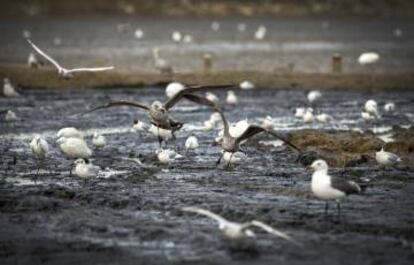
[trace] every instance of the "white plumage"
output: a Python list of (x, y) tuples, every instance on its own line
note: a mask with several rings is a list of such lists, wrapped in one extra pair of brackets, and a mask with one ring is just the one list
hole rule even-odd
[(194, 149), (198, 148), (199, 146), (198, 139), (194, 136), (189, 136), (186, 141), (185, 143), (185, 147), (187, 150)]
[(134, 120), (134, 123), (131, 129), (131, 132), (135, 132), (135, 133), (144, 131), (145, 129), (146, 124), (143, 122), (138, 120)]
[(235, 153), (223, 151), (222, 150), (223, 154), (223, 160), (228, 164), (239, 164), (243, 162), (247, 159), (247, 155), (242, 152), (233, 152)]
[(14, 86), (13, 86), (8, 78), (4, 78), (3, 81), (3, 95), (7, 97), (15, 97), (19, 96), (19, 93), (15, 90)]
[(168, 84), (165, 91), (167, 97), (170, 98), (171, 98), (182, 90), (186, 88), (185, 87), (183, 84), (176, 82), (172, 82)]
[(228, 91), (227, 94), (226, 100), (227, 104), (229, 104), (234, 105), (238, 103), (238, 100), (236, 95), (234, 91)]
[(311, 110), (308, 109), (308, 111), (307, 109), (302, 118), (302, 119), (304, 123), (312, 123), (314, 119), (314, 116)]
[(98, 175), (100, 171), (101, 170), (99, 166), (94, 165), (90, 163), (86, 163), (84, 159), (78, 159), (74, 162), (75, 166), (75, 173), (79, 178), (86, 179), (98, 176)]
[(376, 152), (375, 157), (375, 158), (378, 163), (379, 164), (385, 166), (391, 166), (396, 164), (402, 161), (402, 160), (399, 156), (395, 154), (390, 152), (384, 151), (384, 150), (383, 146), (380, 151)]
[(84, 134), (80, 131), (73, 127), (66, 127), (61, 129), (60, 129), (57, 134), (58, 139), (59, 138), (63, 137), (70, 138), (77, 138), (82, 139), (84, 138)]
[(142, 39), (144, 36), (144, 31), (141, 29), (136, 29), (134, 33), (134, 37), (137, 39)]
[(169, 149), (162, 149), (157, 151), (157, 157), (160, 163), (167, 164), (173, 162), (177, 159), (182, 158), (182, 155), (179, 154), (173, 150)]
[(260, 25), (256, 31), (255, 30), (254, 38), (257, 40), (263, 40), (265, 38), (267, 31), (266, 27), (264, 25)]
[(106, 138), (102, 135), (96, 132), (95, 132), (92, 139), (92, 143), (95, 147), (100, 148), (104, 147), (106, 144)]
[(210, 92), (206, 92), (206, 98), (211, 101), (215, 103), (218, 103), (219, 101), (219, 99), (214, 93)]
[(182, 39), (182, 34), (178, 31), (173, 31), (172, 35), (171, 36), (172, 40), (175, 42), (180, 42)]
[(161, 138), (165, 141), (166, 141), (172, 138), (172, 134), (170, 130), (166, 130), (155, 126), (153, 125), (152, 124), (148, 131), (154, 135)]
[(49, 150), (49, 146), (46, 140), (42, 138), (38, 135), (36, 135), (32, 140), (30, 143), (30, 147), (33, 155), (37, 160), (44, 160)]
[(321, 114), (316, 115), (316, 120), (321, 123), (326, 123), (334, 119), (333, 118), (333, 117), (325, 113), (321, 113)]
[(371, 115), (377, 117), (379, 117), (378, 110), (378, 106), (376, 101), (371, 99), (367, 101), (366, 102), (364, 106), (365, 111), (369, 113)]
[(255, 85), (250, 81), (246, 80), (242, 82), (239, 85), (239, 87), (243, 90), (250, 90), (255, 88)]
[(314, 91), (310, 91), (307, 95), (307, 98), (310, 103), (313, 104), (311, 103), (316, 103), (318, 101), (322, 98), (322, 94), (321, 92), (317, 90), (312, 90)]
[(89, 148), (84, 140), (80, 138), (72, 138), (60, 137), (57, 141), (58, 144), (60, 149), (65, 156), (66, 158), (70, 159), (87, 158), (91, 157), (92, 153), (91, 149)]
[(387, 112), (394, 112), (395, 110), (395, 103), (391, 102), (389, 102), (384, 105), (384, 110)]
[(262, 122), (262, 127), (268, 130), (274, 129), (273, 128), (273, 120), (271, 116), (266, 116), (265, 120), (264, 118)]
[(29, 68), (38, 68), (39, 66), (39, 62), (37, 58), (34, 53), (29, 53), (28, 59), (27, 60), (27, 64)]
[(364, 65), (372, 64), (376, 63), (379, 59), (380, 57), (378, 53), (372, 52), (366, 52), (361, 54), (358, 59), (359, 64)]
[(230, 126), (229, 131), (229, 132), (231, 136), (236, 138), (240, 136), (246, 131), (249, 126), (249, 124), (247, 120), (241, 120), (234, 124), (234, 123)]
[(16, 113), (10, 110), (9, 110), (6, 112), (5, 119), (8, 122), (16, 121), (17, 119), (17, 115), (15, 114)]

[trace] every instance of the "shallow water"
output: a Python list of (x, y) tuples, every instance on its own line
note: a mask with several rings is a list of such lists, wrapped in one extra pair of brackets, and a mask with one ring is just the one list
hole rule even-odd
[[(0, 121), (0, 145), (2, 156), (0, 172), (5, 179), (0, 185), (0, 257), (2, 264), (25, 263), (86, 263), (113, 264), (117, 262), (128, 264), (175, 264), (201, 262), (211, 264), (225, 263), (234, 264), (248, 263), (267, 264), (343, 264), (343, 260), (359, 264), (384, 263), (411, 264), (414, 257), (414, 233), (412, 221), (414, 217), (414, 171), (405, 166), (383, 171), (372, 160), (359, 166), (342, 169), (333, 167), (332, 172), (357, 181), (369, 180), (367, 191), (363, 195), (346, 198), (342, 204), (342, 220), (338, 222), (332, 203), (329, 217), (324, 218), (324, 204), (309, 193), (309, 173), (295, 161), (296, 153), (261, 134), (243, 145), (248, 157), (247, 162), (230, 170), (214, 167), (220, 150), (212, 144), (218, 131), (205, 132), (201, 126), (211, 113), (208, 109), (183, 101), (172, 110), (176, 118), (187, 123), (186, 128), (177, 134), (180, 147), (191, 133), (198, 137), (201, 147), (186, 154), (183, 161), (162, 166), (156, 160), (157, 139), (151, 134), (129, 132), (134, 118), (148, 122), (144, 113), (133, 108), (116, 108), (96, 112), (83, 116), (75, 115), (111, 99), (133, 99), (147, 102), (164, 97), (164, 90), (156, 88), (127, 89), (52, 91), (36, 90), (24, 91), (22, 97), (11, 99), (0, 98), (1, 109), (13, 109), (20, 119), (15, 122)], [(333, 116), (335, 121), (327, 125), (315, 124), (305, 125), (293, 117), (293, 108), (304, 105), (305, 91), (256, 90), (252, 91), (236, 91), (240, 102), (236, 107), (224, 106), (225, 114), (232, 121), (247, 119), (254, 124), (268, 115), (273, 116), (275, 128), (288, 131), (306, 127), (334, 130), (375, 128), (378, 133), (387, 134), (390, 126), (397, 125), (411, 126), (414, 121), (413, 93), (324, 92), (324, 98), (317, 109)], [(55, 143), (55, 134), (61, 127), (74, 126), (86, 132), (88, 145), (95, 130), (106, 135), (108, 145), (100, 150), (95, 150), (92, 161), (106, 172), (103, 177), (84, 182), (75, 177), (68, 177), (69, 162), (62, 157)], [(179, 208), (186, 206), (200, 206), (214, 211), (233, 221), (261, 220), (287, 232), (304, 245), (302, 249), (282, 240), (259, 232), (256, 241), (238, 245), (222, 239), (213, 221), (200, 216), (180, 213)], [(32, 158), (28, 144), (35, 133), (41, 134), (51, 143), (51, 153), (47, 164), (42, 169), (36, 185), (32, 180), (37, 164)], [(360, 118), (360, 111), (366, 99), (375, 98), (381, 107), (386, 101), (396, 102), (397, 112), (391, 115), (383, 114), (381, 121), (374, 124), (365, 124)], [(219, 97), (224, 103), (225, 91), (216, 91)], [(11, 165), (14, 156), (18, 159), (16, 165)]]

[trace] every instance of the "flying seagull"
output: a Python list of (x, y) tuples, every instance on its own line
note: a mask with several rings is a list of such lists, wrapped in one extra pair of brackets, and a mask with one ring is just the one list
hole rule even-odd
[[(257, 134), (264, 132), (268, 133), (284, 142), (296, 150), (300, 152), (300, 149), (276, 133), (275, 131), (266, 129), (263, 127), (258, 125), (254, 125), (250, 124), (245, 130), (242, 134), (237, 137), (232, 136), (230, 133), (230, 129), (229, 124), (222, 111), (218, 108), (216, 104), (212, 103), (216, 111), (220, 114), (224, 127), (224, 132), (223, 137), (221, 141), (221, 145), (222, 149), (226, 152), (234, 153), (239, 151), (241, 143)], [(220, 163), (223, 156), (223, 152), (216, 164), (217, 165)], [(186, 95), (186, 99), (191, 97), (194, 95)], [(231, 162), (231, 156), (230, 159)]]
[[(101, 109), (103, 109), (115, 106), (128, 106), (133, 107), (140, 108), (146, 111), (149, 115), (150, 123), (159, 128), (167, 130), (171, 130), (173, 140), (175, 141), (175, 137), (174, 133), (182, 127), (183, 123), (177, 121), (170, 115), (169, 110), (183, 98), (186, 98), (191, 101), (204, 105), (212, 106), (213, 103), (202, 97), (196, 95), (190, 94), (197, 91), (204, 90), (219, 88), (224, 88), (235, 87), (232, 85), (221, 85), (217, 86), (211, 85), (213, 86), (190, 86), (180, 91), (163, 103), (159, 101), (155, 101), (148, 105), (147, 104), (135, 101), (129, 101), (123, 100), (110, 102), (106, 104), (92, 109), (83, 114), (92, 112)], [(162, 140), (158, 132), (158, 140), (161, 147)]]
[(81, 68), (67, 69), (63, 67), (56, 61), (44, 52), (38, 47), (29, 39), (27, 39), (28, 43), (32, 46), (34, 50), (55, 66), (57, 68), (59, 76), (65, 79), (69, 79), (72, 78), (74, 73), (81, 72), (99, 72), (103, 71), (112, 70), (114, 69), (114, 66), (103, 67), (91, 68)]
[(298, 243), (291, 237), (285, 233), (275, 229), (267, 225), (262, 222), (255, 220), (250, 221), (245, 223), (238, 223), (226, 220), (226, 219), (208, 210), (196, 207), (185, 207), (180, 209), (183, 211), (195, 213), (203, 215), (213, 219), (218, 222), (219, 229), (223, 234), (226, 237), (233, 240), (236, 240), (248, 237), (251, 238), (256, 237), (253, 231), (248, 228), (254, 227), (258, 227), (271, 234), (282, 238), (293, 243), (298, 245)]

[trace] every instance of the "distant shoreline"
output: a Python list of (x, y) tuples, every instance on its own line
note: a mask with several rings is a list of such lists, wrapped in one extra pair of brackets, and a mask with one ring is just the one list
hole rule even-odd
[(193, 72), (177, 73), (171, 76), (159, 74), (155, 72), (125, 71), (110, 71), (102, 73), (86, 73), (80, 74), (69, 80), (60, 79), (54, 69), (49, 67), (38, 69), (29, 69), (26, 65), (20, 64), (16, 64), (0, 63), (0, 75), (9, 77), (14, 84), (25, 89), (42, 88), (46, 89), (91, 88), (141, 87), (148, 86), (161, 86), (173, 81), (178, 81), (187, 84), (238, 84), (244, 80), (251, 80), (258, 88), (277, 89), (327, 89), (380, 91), (414, 91), (414, 72), (402, 73), (384, 73), (372, 75), (366, 73), (362, 74), (297, 73), (277, 73), (250, 71), (223, 71), (206, 73), (202, 72)]
[(261, 16), (284, 17), (321, 16), (374, 16), (378, 17), (407, 16), (414, 16), (414, 1), (406, 0), (397, 0), (393, 1), (385, 0), (368, 1), (360, 0), (349, 0), (337, 1), (315, 0), (306, 1), (296, 0), (273, 0), (259, 1), (247, 0), (241, 1), (231, 0), (221, 1), (217, 0), (197, 1), (188, 0), (184, 1), (164, 0), (157, 1), (135, 0), (116, 1), (110, 0), (90, 0), (86, 1), (74, 0), (63, 0), (59, 1), (51, 0), (35, 1), (13, 0), (3, 0), (0, 4), (0, 16), (4, 18), (17, 16), (34, 17), (48, 16), (111, 15), (143, 16), (148, 17), (171, 17), (175, 18), (186, 17), (215, 17), (238, 16), (248, 17)]

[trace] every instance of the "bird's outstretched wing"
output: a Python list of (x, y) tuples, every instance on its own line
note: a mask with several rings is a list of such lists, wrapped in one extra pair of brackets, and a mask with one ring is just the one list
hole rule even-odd
[(275, 131), (273, 130), (267, 130), (268, 133), (278, 139), (282, 141), (286, 144), (288, 145), (297, 151), (299, 152), (303, 151), (301, 149), (289, 141), (284, 137)]
[(257, 134), (262, 132), (266, 132), (267, 130), (260, 126), (256, 125), (249, 125), (245, 131), (244, 131), (242, 135), (241, 135), (237, 138), (236, 143), (238, 144), (252, 137)]
[(88, 68), (79, 68), (69, 69), (68, 71), (69, 73), (78, 72), (96, 72), (112, 70), (116, 67), (113, 66), (107, 66), (109, 67), (104, 67)]
[(211, 218), (215, 220), (221, 224), (222, 223), (227, 223), (228, 221), (224, 218), (212, 212), (201, 208), (195, 207), (184, 207), (180, 209), (183, 211), (197, 213)]
[(116, 106), (128, 106), (140, 108), (145, 110), (149, 110), (149, 107), (146, 105), (145, 104), (133, 101), (128, 101), (122, 100), (120, 101), (116, 101), (110, 102), (101, 106), (96, 107), (88, 111), (83, 113), (84, 114), (85, 114), (101, 109), (103, 109)]
[(203, 91), (220, 88), (230, 88), (237, 87), (234, 85), (193, 85), (195, 86), (190, 86), (182, 90), (169, 99), (164, 103), (164, 106), (167, 110), (170, 109), (184, 97), (182, 96), (189, 94), (201, 91)]
[(276, 236), (280, 237), (297, 245), (301, 245), (299, 243), (290, 236), (285, 233), (278, 230), (262, 222), (256, 220), (252, 220), (254, 221), (249, 222), (244, 225), (246, 228), (249, 227), (254, 226), (260, 228), (269, 233)]
[(27, 39), (28, 43), (32, 46), (35, 51), (42, 56), (51, 63), (57, 68), (60, 69), (62, 68), (57, 61), (56, 61), (44, 52), (38, 47), (29, 39)]

